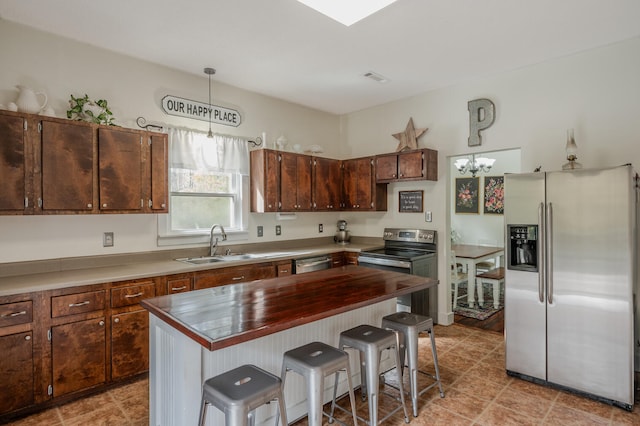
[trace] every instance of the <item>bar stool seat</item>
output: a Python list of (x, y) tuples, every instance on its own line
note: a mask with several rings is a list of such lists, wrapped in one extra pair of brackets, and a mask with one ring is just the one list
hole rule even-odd
[(212, 405), (225, 413), (225, 426), (246, 426), (255, 424), (255, 409), (273, 400), (278, 399), (283, 425), (287, 425), (285, 406), (282, 390), (282, 382), (280, 378), (253, 365), (243, 365), (209, 379), (203, 384), (202, 399), (200, 411), (200, 426), (204, 425), (208, 405)]
[[(441, 397), (445, 397), (441, 382), (438, 364), (435, 340), (433, 329), (433, 322), (432, 318), (408, 312), (397, 312), (386, 316), (382, 320), (382, 328), (394, 330), (399, 332), (400, 342), (400, 363), (401, 367), (399, 377), (399, 382), (402, 383), (402, 378), (405, 362), (405, 350), (408, 360), (408, 364), (413, 413), (414, 417), (418, 417), (418, 397), (436, 385), (438, 386)], [(435, 377), (418, 369), (418, 339), (420, 331), (429, 333), (431, 341), (431, 347), (435, 370)], [(417, 373), (419, 372), (436, 380), (418, 392)]]
[[(361, 390), (364, 398), (365, 392), (368, 398), (369, 422), (358, 418), (371, 426), (376, 426), (402, 408), (404, 413), (405, 423), (409, 423), (409, 417), (405, 403), (403, 387), (400, 380), (400, 405), (378, 421), (378, 402), (380, 363), (381, 354), (384, 350), (391, 349), (393, 353), (396, 367), (400, 365), (399, 342), (399, 333), (365, 324), (341, 332), (339, 342), (340, 349), (351, 348), (358, 350), (361, 372)], [(364, 363), (362, 358), (364, 354)]]
[[(284, 389), (287, 371), (292, 371), (304, 376), (307, 386), (308, 410), (308, 426), (321, 426), (323, 414), (329, 417), (331, 423), (334, 419), (332, 409), (331, 416), (323, 411), (324, 378), (329, 375), (335, 374), (334, 394), (338, 385), (339, 371), (346, 371), (349, 394), (354, 425), (357, 425), (355, 398), (351, 378), (348, 353), (322, 342), (312, 342), (284, 353), (281, 375)], [(332, 405), (336, 404), (334, 397)]]

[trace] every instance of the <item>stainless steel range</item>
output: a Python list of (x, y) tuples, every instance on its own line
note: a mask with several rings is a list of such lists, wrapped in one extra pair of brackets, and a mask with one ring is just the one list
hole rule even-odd
[[(362, 251), (359, 255), (358, 261), (361, 266), (385, 270), (400, 272), (437, 279), (437, 245), (436, 230), (385, 228), (383, 236), (385, 243), (384, 248)], [(398, 298), (398, 311), (408, 311), (428, 316), (437, 321), (437, 285), (425, 290), (423, 290)]]

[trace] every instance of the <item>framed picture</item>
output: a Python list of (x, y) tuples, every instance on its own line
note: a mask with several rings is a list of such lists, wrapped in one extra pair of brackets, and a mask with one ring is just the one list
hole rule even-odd
[(456, 178), (456, 185), (455, 189), (456, 193), (455, 208), (455, 213), (479, 214), (479, 177), (470, 177), (468, 178)]
[(399, 191), (399, 212), (414, 212), (418, 213), (423, 211), (423, 190), (416, 190), (414, 191)]
[(504, 214), (504, 176), (484, 176), (484, 214)]

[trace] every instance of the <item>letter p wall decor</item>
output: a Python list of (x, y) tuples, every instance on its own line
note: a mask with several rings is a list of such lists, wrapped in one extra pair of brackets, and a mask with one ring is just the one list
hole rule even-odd
[(494, 123), (495, 117), (495, 107), (492, 101), (488, 99), (477, 99), (468, 102), (468, 106), (470, 127), (470, 132), (468, 140), (468, 146), (480, 146), (482, 141), (480, 131), (487, 129)]

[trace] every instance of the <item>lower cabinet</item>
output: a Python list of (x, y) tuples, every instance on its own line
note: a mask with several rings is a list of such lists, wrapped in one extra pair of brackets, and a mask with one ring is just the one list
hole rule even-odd
[(53, 387), (53, 398), (104, 383), (106, 379), (106, 330), (104, 317), (100, 317), (51, 327)]
[(356, 252), (344, 252), (344, 264), (347, 265), (358, 265), (358, 258), (359, 254)]
[(129, 376), (144, 372), (148, 370), (149, 357), (149, 313), (145, 310), (138, 310), (136, 311), (112, 315), (111, 324), (111, 376), (112, 380), (117, 380)]
[(331, 267), (334, 268), (342, 266), (345, 264), (345, 253), (343, 252), (338, 252), (336, 253), (332, 253), (331, 256)]
[(0, 364), (0, 414), (10, 412), (30, 405), (34, 403), (34, 371), (33, 348), (33, 336), (31, 331), (28, 332), (18, 333), (0, 337), (0, 353), (2, 357)]
[(276, 267), (271, 263), (258, 264), (230, 267), (215, 269), (206, 271), (196, 272), (194, 279), (194, 289), (196, 290), (213, 287), (231, 284), (247, 282), (262, 279), (272, 278), (276, 277)]

